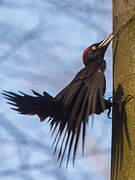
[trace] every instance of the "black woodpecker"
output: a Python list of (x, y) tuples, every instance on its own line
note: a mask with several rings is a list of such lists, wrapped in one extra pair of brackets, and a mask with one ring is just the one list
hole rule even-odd
[(53, 134), (55, 131), (55, 136), (53, 144), (54, 149), (54, 153), (57, 152), (57, 160), (60, 160), (60, 166), (67, 150), (67, 165), (68, 163), (71, 152), (73, 153), (73, 162), (74, 164), (79, 137), (82, 130), (82, 148), (84, 151), (84, 146), (86, 127), (88, 121), (88, 117), (93, 114), (101, 114), (105, 109), (111, 109), (112, 103), (104, 98), (104, 94), (106, 89), (106, 82), (104, 72), (106, 67), (106, 63), (104, 59), (104, 55), (109, 44), (115, 35), (111, 34), (99, 43), (91, 45), (84, 51), (83, 56), (83, 62), (85, 67), (79, 71), (72, 81), (60, 92), (54, 97), (53, 97), (46, 92), (43, 92), (43, 95), (40, 94), (32, 90), (34, 96), (31, 96), (19, 91), (20, 94), (8, 91), (3, 92), (4, 97), (7, 99), (9, 104), (15, 106), (14, 110), (24, 115), (37, 115), (40, 119), (41, 122), (49, 117), (48, 123)]

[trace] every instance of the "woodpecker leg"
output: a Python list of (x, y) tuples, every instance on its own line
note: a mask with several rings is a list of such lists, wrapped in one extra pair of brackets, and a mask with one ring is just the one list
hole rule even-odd
[(113, 97), (109, 97), (107, 101), (110, 103), (112, 103), (112, 106), (111, 105), (108, 109), (108, 114), (107, 115), (109, 119), (112, 119), (112, 117), (110, 117), (111, 112), (111, 108), (114, 104), (119, 104), (119, 112), (123, 112), (122, 111), (123, 106), (127, 104), (130, 100), (134, 98), (132, 95), (124, 95), (122, 96), (121, 96), (120, 100), (116, 101), (114, 99), (114, 102), (112, 102)]
[(121, 114), (122, 110), (123, 106), (124, 106), (132, 99), (133, 99), (135, 98), (131, 95), (122, 95), (120, 99), (121, 100), (115, 101), (114, 100), (114, 104), (117, 103), (115, 104), (119, 104), (119, 111)]
[(108, 111), (107, 116), (109, 119), (112, 119), (112, 117), (110, 117), (111, 112), (111, 108), (113, 105), (112, 99), (114, 98), (110, 97), (109, 97), (107, 101), (109, 105), (108, 107)]
[(111, 106), (108, 111), (107, 115), (109, 119), (112, 119), (112, 117), (110, 117), (111, 110)]

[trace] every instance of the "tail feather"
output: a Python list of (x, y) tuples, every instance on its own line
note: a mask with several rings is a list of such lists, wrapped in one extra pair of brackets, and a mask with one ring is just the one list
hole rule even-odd
[(56, 127), (56, 122), (55, 118), (52, 118), (50, 122), (51, 125), (54, 126), (54, 131), (57, 129), (58, 133), (54, 140), (54, 145), (55, 153), (59, 148), (59, 153), (57, 154), (57, 158), (59, 161), (61, 166), (64, 157), (67, 151), (67, 166), (72, 152), (73, 160), (73, 165), (75, 160), (77, 149), (78, 143), (81, 132), (82, 132), (82, 152), (84, 152), (85, 137), (86, 131), (86, 123), (87, 125), (89, 115), (102, 113), (105, 109), (110, 109), (112, 105), (113, 104), (109, 101), (104, 99), (105, 85), (105, 80), (104, 75), (100, 77), (97, 73), (97, 76), (95, 76), (89, 79), (85, 80), (85, 85), (83, 80), (72, 82), (55, 97), (57, 99), (64, 104), (67, 116), (65, 119), (59, 119), (61, 120), (57, 121), (57, 128)]
[[(54, 98), (47, 93), (43, 91), (43, 95), (40, 94), (33, 90), (32, 89), (33, 96), (28, 95), (20, 91), (19, 90), (20, 95), (9, 91), (4, 91), (3, 96), (9, 101), (8, 103), (16, 107), (12, 108), (22, 114), (29, 115), (38, 115), (42, 123), (47, 117), (51, 118), (47, 121), (50, 125), (50, 129), (52, 132), (52, 136), (56, 131), (55, 137), (53, 143), (54, 155), (58, 149), (57, 159), (61, 165), (64, 157), (67, 151), (67, 166), (72, 152), (73, 160), (73, 165), (75, 160), (77, 149), (79, 138), (82, 130), (82, 152), (84, 152), (85, 137), (86, 131), (86, 123), (87, 125), (89, 115), (94, 114), (98, 114), (102, 113), (106, 109), (111, 109), (112, 103), (108, 100), (104, 99), (104, 87), (98, 88), (100, 87), (94, 88), (95, 84), (94, 83), (99, 84), (96, 78), (95, 78), (93, 83), (89, 86), (89, 81), (85, 81), (86, 86), (84, 85), (82, 80), (71, 83), (65, 88)], [(102, 87), (104, 84), (102, 82)]]

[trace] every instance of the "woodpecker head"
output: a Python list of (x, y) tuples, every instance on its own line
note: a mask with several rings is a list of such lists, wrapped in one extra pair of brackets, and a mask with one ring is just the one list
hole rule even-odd
[(104, 40), (99, 43), (94, 44), (90, 46), (86, 49), (84, 50), (83, 55), (83, 62), (85, 66), (86, 66), (94, 62), (95, 61), (102, 61), (104, 57), (105, 52), (112, 39), (113, 39), (115, 35), (111, 34), (107, 36)]

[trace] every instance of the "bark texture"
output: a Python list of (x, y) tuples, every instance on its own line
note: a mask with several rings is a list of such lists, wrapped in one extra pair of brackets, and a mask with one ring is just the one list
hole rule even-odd
[[(114, 62), (113, 66), (114, 70), (114, 90), (113, 94), (115, 102), (118, 102), (123, 95), (128, 95), (132, 95), (133, 97), (129, 102), (128, 99), (131, 96), (128, 96), (123, 103), (124, 104), (116, 103), (113, 108), (112, 131), (112, 138), (111, 171), (111, 180), (135, 180), (135, 17), (120, 34), (118, 38), (114, 40), (113, 45), (113, 58)], [(135, 15), (135, 0), (113, 0), (113, 18), (114, 32), (115, 32), (130, 19)], [(127, 103), (125, 102), (127, 99)]]

